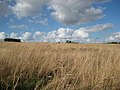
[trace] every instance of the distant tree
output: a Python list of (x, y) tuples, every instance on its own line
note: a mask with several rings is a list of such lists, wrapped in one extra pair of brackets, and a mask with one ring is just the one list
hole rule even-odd
[(21, 40), (19, 39), (10, 38), (6, 38), (5, 37), (4, 42), (21, 42)]
[(73, 43), (71, 41), (67, 40), (66, 43)]
[(66, 43), (69, 43), (69, 40), (67, 40)]
[(69, 43), (72, 43), (70, 40)]
[(109, 42), (106, 44), (120, 44), (120, 42)]

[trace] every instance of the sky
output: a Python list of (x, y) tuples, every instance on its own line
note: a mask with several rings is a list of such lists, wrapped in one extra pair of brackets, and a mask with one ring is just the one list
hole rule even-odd
[(0, 39), (9, 38), (18, 38), (26, 42), (65, 42), (66, 40), (70, 40), (74, 42), (96, 43), (107, 42), (116, 41), (120, 41), (120, 9), (119, 11), (120, 5), (120, 0), (0, 0)]

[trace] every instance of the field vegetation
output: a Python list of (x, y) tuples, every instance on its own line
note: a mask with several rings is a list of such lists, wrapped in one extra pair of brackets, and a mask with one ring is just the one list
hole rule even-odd
[(120, 90), (120, 45), (94, 44), (60, 44), (38, 43), (7, 43), (2, 42), (4, 43), (0, 43), (0, 90)]

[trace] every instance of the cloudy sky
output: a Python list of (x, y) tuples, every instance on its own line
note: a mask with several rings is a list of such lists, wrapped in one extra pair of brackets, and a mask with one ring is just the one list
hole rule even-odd
[(120, 0), (0, 0), (0, 39), (3, 39), (7, 37), (14, 38), (19, 38), (23, 40), (24, 41), (34, 41), (38, 42), (45, 41), (55, 42), (62, 41), (64, 42), (67, 38), (73, 41), (82, 42), (95, 42), (116, 41), (120, 41), (120, 9), (119, 11), (120, 5)]

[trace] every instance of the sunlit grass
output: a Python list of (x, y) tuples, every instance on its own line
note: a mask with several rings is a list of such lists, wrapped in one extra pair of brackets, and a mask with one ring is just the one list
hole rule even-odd
[(37, 43), (0, 43), (0, 90), (31, 90), (120, 90), (120, 45), (92, 44), (59, 44)]

